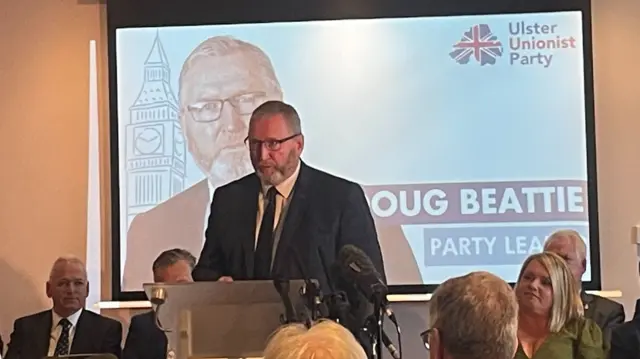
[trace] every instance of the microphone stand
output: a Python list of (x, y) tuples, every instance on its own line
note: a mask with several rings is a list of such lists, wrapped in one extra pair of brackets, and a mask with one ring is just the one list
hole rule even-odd
[(348, 325), (347, 324), (347, 320), (350, 310), (350, 304), (344, 292), (334, 292), (329, 295), (324, 297), (329, 312), (327, 316), (331, 319), (344, 326)]
[(372, 344), (373, 359), (382, 359), (383, 333), (384, 329), (383, 325), (384, 311), (385, 310), (384, 306), (386, 298), (386, 290), (378, 290), (377, 285), (373, 286), (373, 294), (370, 298), (370, 301), (374, 306), (372, 314), (368, 317), (365, 325), (365, 329), (368, 333)]
[(303, 283), (305, 283), (303, 288), (301, 288), (302, 292), (301, 295), (305, 298), (306, 302), (306, 306), (310, 313), (310, 318), (307, 319), (310, 320), (309, 326), (313, 324), (313, 322), (317, 321), (320, 301), (320, 290), (318, 284), (310, 279), (306, 278)]
[(373, 342), (373, 346), (374, 358), (378, 359), (382, 359), (382, 348), (383, 326), (383, 322), (382, 303), (379, 299), (374, 302), (374, 311), (373, 315), (374, 321), (375, 337)]
[(290, 285), (290, 281), (287, 279), (274, 279), (273, 281), (275, 288), (279, 294), (283, 303), (285, 310), (285, 314), (281, 315), (280, 319), (282, 324), (287, 324), (295, 322), (295, 311), (292, 304), (291, 300), (289, 296)]

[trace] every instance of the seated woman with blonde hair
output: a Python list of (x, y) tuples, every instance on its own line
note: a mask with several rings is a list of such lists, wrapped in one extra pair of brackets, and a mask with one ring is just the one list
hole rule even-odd
[(551, 252), (544, 252), (528, 257), (522, 267), (515, 289), (519, 307), (518, 339), (519, 343), (515, 359), (604, 359), (607, 355), (602, 333), (596, 323), (584, 317), (583, 307), (577, 286), (567, 265), (561, 257)]
[(270, 339), (263, 355), (264, 359), (368, 359), (363, 349), (349, 330), (334, 322), (328, 320), (319, 322), (308, 329), (305, 325), (299, 324), (292, 324), (284, 326), (277, 330)]

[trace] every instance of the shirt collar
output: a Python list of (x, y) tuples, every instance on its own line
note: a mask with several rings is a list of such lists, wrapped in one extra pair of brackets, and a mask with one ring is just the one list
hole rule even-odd
[[(298, 161), (298, 164), (293, 174), (275, 187), (278, 192), (283, 198), (288, 199), (292, 192), (300, 171), (301, 165), (301, 161)], [(270, 186), (263, 186), (263, 193), (266, 193)]]
[[(77, 323), (82, 312), (82, 308), (71, 315), (65, 318), (71, 323), (72, 327), (76, 327)], [(58, 326), (59, 322), (63, 317), (59, 316), (53, 309), (52, 311), (52, 327), (55, 328)]]

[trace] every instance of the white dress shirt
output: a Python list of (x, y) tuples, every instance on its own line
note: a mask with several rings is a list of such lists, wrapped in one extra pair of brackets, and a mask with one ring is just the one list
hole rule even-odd
[[(282, 230), (282, 226), (278, 226), (281, 222), (284, 223), (284, 219), (291, 199), (293, 190), (300, 170), (301, 163), (299, 162), (297, 167), (292, 175), (277, 186), (278, 195), (276, 195), (276, 205), (274, 219), (274, 229), (275, 233), (274, 244), (274, 256), (279, 240), (280, 234)], [(259, 194), (258, 199), (258, 211), (256, 221), (255, 244), (257, 247), (257, 242), (259, 233), (264, 210), (264, 198), (270, 186), (263, 186), (262, 190)], [(211, 206), (211, 202), (210, 203), (206, 210), (204, 221), (203, 245), (206, 239), (205, 233), (207, 229)], [(207, 183), (209, 188), (210, 202), (213, 198), (213, 194), (216, 188), (208, 180)]]
[[(53, 356), (57, 343), (59, 338), (62, 333), (62, 326), (58, 324), (63, 317), (62, 317), (52, 310), (52, 324), (48, 354), (48, 356)], [(69, 331), (69, 349), (71, 348), (78, 321), (80, 316), (83, 310), (81, 309), (66, 318), (71, 324)]]
[[(296, 181), (299, 174), (300, 167), (300, 163), (299, 161), (297, 168), (291, 176), (275, 187), (277, 189), (275, 208), (273, 228), (274, 232), (274, 240), (272, 256), (275, 256), (275, 252), (277, 248), (283, 227), (281, 224), (284, 223)], [(256, 218), (255, 244), (256, 248), (265, 207), (265, 197), (271, 186), (266, 186), (262, 185), (262, 190), (258, 195), (258, 210)]]

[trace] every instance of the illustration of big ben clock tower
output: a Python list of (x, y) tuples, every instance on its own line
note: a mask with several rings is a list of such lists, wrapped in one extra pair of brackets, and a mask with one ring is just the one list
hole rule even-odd
[(185, 186), (186, 169), (186, 145), (182, 135), (178, 117), (179, 109), (178, 102), (171, 88), (169, 63), (158, 34), (156, 34), (151, 50), (144, 64), (144, 79), (142, 87), (134, 103), (130, 108), (130, 120), (126, 130), (126, 167), (127, 184), (126, 191), (128, 227), (136, 214), (145, 212), (183, 190)]

